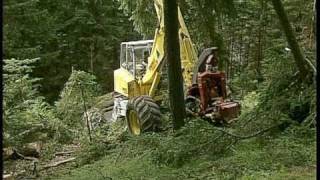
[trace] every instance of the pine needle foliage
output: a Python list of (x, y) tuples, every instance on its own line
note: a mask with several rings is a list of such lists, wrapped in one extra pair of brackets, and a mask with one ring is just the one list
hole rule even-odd
[(28, 59), (22, 60), (12, 59), (4, 60), (4, 87), (3, 108), (4, 142), (5, 146), (14, 146), (19, 147), (24, 143), (33, 142), (39, 140), (44, 141), (51, 138), (59, 141), (61, 137), (67, 138), (68, 131), (65, 128), (60, 122), (53, 110), (53, 109), (49, 104), (45, 102), (43, 97), (39, 95), (38, 89), (39, 85), (37, 84), (39, 80), (38, 78), (32, 78), (30, 75), (33, 69), (33, 64), (39, 61), (39, 57), (35, 59)]
[(85, 108), (89, 109), (97, 96), (99, 96), (101, 92), (101, 87), (97, 84), (95, 76), (86, 72), (82, 71), (78, 71), (74, 70), (66, 83), (63, 90), (61, 91), (60, 98), (55, 104), (56, 109), (58, 116), (66, 125), (75, 130), (79, 128), (85, 127), (83, 122), (81, 121), (84, 111), (85, 113)]

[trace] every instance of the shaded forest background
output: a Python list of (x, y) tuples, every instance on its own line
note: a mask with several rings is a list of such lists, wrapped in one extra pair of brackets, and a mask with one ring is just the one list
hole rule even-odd
[[(32, 77), (41, 78), (39, 92), (51, 103), (56, 100), (65, 83), (70, 75), (72, 68), (89, 72), (95, 75), (104, 92), (109, 92), (113, 90), (113, 70), (119, 66), (119, 48), (121, 42), (143, 39), (152, 39), (156, 25), (156, 16), (152, 1), (93, 1), (70, 1), (63, 3), (42, 0), (20, 1), (11, 0), (4, 3), (4, 59), (16, 58), (17, 59), (40, 58), (33, 71)], [(292, 58), (291, 54), (285, 50), (287, 45), (276, 16), (271, 4), (266, 1), (216, 1), (212, 3), (202, 0), (180, 1), (180, 6), (193, 40), (199, 52), (206, 47), (216, 46), (220, 48), (221, 63), (230, 78), (248, 78), (251, 87), (259, 83), (252, 83), (255, 79), (259, 82), (263, 81), (267, 64), (271, 62), (269, 54), (278, 51), (277, 56), (284, 58)], [(315, 49), (314, 36), (315, 32), (314, 5), (313, 1), (302, 2), (298, 0), (294, 1), (284, 1), (287, 12), (303, 51), (308, 59), (314, 60)], [(271, 48), (277, 48), (273, 52)]]
[(120, 43), (123, 41), (127, 41), (139, 38), (139, 35), (133, 31), (132, 23), (128, 21), (129, 17), (124, 15), (118, 8), (120, 3), (116, 1), (70, 1), (62, 3), (54, 1), (43, 1), (33, 0), (29, 1), (5, 1), (4, 6), (4, 59), (14, 58), (19, 59), (36, 58), (40, 58), (31, 76), (41, 78), (39, 92), (44, 96), (48, 102), (52, 102), (58, 99), (59, 94), (71, 73), (72, 67), (75, 69), (90, 72), (96, 76), (99, 83), (103, 86), (104, 92), (108, 92), (113, 90), (113, 70), (119, 66), (118, 60)]
[[(300, 81), (297, 77), (298, 68), (294, 61), (292, 53), (271, 2), (267, 0), (214, 0), (180, 0), (179, 5), (194, 44), (199, 53), (205, 48), (213, 46), (219, 47), (219, 69), (226, 71), (233, 98), (241, 102), (242, 112), (236, 123), (228, 127), (230, 132), (245, 135), (251, 134), (273, 126), (278, 127), (269, 134), (244, 143), (239, 143), (243, 138), (234, 137), (217, 130), (207, 123), (195, 118), (188, 119), (186, 127), (175, 133), (171, 132), (170, 117), (166, 112), (162, 118), (167, 124), (169, 131), (164, 133), (149, 135), (133, 138), (123, 132), (123, 125), (112, 127), (104, 125), (94, 135), (93, 143), (88, 140), (83, 115), (85, 102), (88, 109), (98, 107), (100, 100), (104, 101), (109, 92), (113, 91), (113, 70), (119, 67), (120, 42), (153, 38), (157, 22), (153, 1), (145, 0), (73, 0), (60, 2), (51, 0), (9, 0), (4, 2), (3, 36), (4, 83), (3, 115), (4, 119), (4, 147), (14, 147), (21, 150), (26, 143), (38, 141), (45, 144), (40, 156), (45, 161), (54, 159), (54, 152), (61, 150), (66, 145), (81, 143), (79, 159), (74, 167), (90, 164), (97, 169), (94, 161), (104, 158), (99, 164), (119, 162), (115, 167), (126, 168), (131, 177), (148, 177), (158, 173), (157, 167), (161, 167), (160, 171), (164, 174), (178, 174), (186, 178), (185, 172), (173, 168), (181, 168), (187, 171), (196, 168), (200, 174), (208, 167), (204, 163), (214, 163), (218, 167), (217, 174), (208, 174), (208, 177), (220, 178), (244, 176), (262, 171), (271, 172), (292, 167), (315, 164), (316, 85), (314, 78), (310, 81)], [(311, 72), (315, 73), (315, 0), (282, 0), (295, 35)], [(99, 176), (84, 167), (81, 171), (75, 171), (74, 176)], [(123, 178), (121, 171), (112, 167), (106, 167), (115, 178)], [(150, 166), (151, 175), (144, 173), (142, 166)], [(252, 159), (248, 159), (247, 149), (253, 150)], [(199, 166), (195, 167), (188, 163), (195, 159)], [(137, 161), (141, 162), (141, 166), (133, 166)], [(145, 155), (142, 160), (136, 158)]]

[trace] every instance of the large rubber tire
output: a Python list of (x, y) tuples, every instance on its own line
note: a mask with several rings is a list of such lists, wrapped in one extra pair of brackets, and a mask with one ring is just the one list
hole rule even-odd
[[(160, 119), (161, 114), (159, 105), (155, 103), (155, 102), (150, 96), (142, 95), (144, 96), (140, 96), (133, 98), (128, 102), (127, 107), (126, 117), (128, 128), (130, 133), (134, 135), (138, 135), (145, 132), (158, 130), (161, 122)], [(139, 130), (136, 129), (139, 128)]]

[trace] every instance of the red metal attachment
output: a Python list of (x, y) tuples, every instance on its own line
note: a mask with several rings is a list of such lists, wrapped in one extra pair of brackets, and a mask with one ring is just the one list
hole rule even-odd
[[(211, 118), (217, 121), (231, 122), (230, 120), (238, 116), (240, 112), (240, 103), (232, 101), (227, 99), (226, 84), (226, 77), (224, 72), (216, 70), (217, 63), (217, 59), (215, 54), (211, 54), (206, 57), (205, 61), (203, 60), (200, 62), (205, 63), (205, 69), (201, 72), (198, 71), (196, 75), (197, 76), (196, 81), (189, 89), (187, 94), (189, 98), (188, 99), (187, 103), (194, 103), (190, 105), (195, 109), (194, 106), (200, 106), (198, 112), (192, 112), (198, 115)], [(199, 65), (200, 68), (203, 65)]]
[(222, 97), (223, 99), (226, 98), (226, 93), (225, 74), (222, 72), (209, 72), (205, 72), (198, 75), (198, 85), (200, 96), (201, 104), (201, 108), (204, 113), (206, 112), (208, 105), (212, 102), (212, 98)]

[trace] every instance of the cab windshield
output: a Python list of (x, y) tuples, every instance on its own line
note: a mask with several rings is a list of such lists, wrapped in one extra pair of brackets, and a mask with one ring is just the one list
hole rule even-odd
[(123, 68), (129, 71), (135, 78), (143, 75), (146, 69), (146, 67), (148, 63), (148, 58), (150, 55), (152, 47), (153, 42), (152, 40), (148, 40), (146, 41), (126, 42), (121, 44), (120, 65)]

